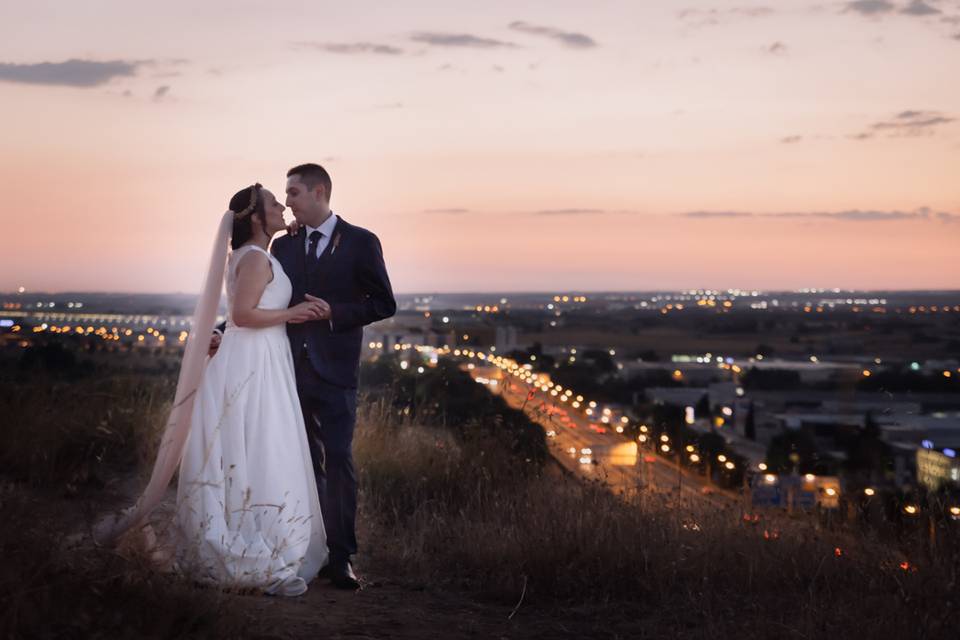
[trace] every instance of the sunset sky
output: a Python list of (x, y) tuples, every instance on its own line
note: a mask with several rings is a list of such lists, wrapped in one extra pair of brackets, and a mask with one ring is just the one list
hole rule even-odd
[(4, 199), (0, 290), (198, 292), (217, 222), (233, 192), (258, 180), (279, 195), (289, 166), (311, 160), (325, 165), (333, 176), (333, 211), (379, 234), (397, 292), (544, 290), (586, 291), (691, 288), (960, 288), (960, 0), (866, 0), (838, 2), (779, 0), (775, 3), (576, 1), (291, 2), (265, 1), (132, 3), (116, 1), (59, 2), (6, 3), (0, 14), (0, 183)]

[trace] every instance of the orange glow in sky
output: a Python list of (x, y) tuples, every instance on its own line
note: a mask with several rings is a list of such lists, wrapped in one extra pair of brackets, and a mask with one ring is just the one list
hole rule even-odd
[(959, 288), (956, 253), (960, 245), (960, 82), (960, 3), (945, 0), (751, 5), (732, 2), (510, 2), (170, 2), (152, 6), (114, 1), (65, 3), (42, 0), (6, 8), (0, 50), (0, 178), (5, 246), (0, 255), (0, 290), (192, 292), (199, 289), (216, 223), (233, 192), (257, 180), (280, 194), (288, 167), (313, 160), (333, 175), (333, 211), (379, 234), (397, 292), (715, 288)]

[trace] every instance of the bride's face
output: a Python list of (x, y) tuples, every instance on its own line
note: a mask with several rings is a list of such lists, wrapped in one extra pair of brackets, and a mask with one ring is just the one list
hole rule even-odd
[(286, 223), (283, 217), (283, 213), (285, 209), (284, 205), (280, 204), (269, 190), (263, 188), (262, 194), (264, 205), (266, 228), (268, 235), (272, 235), (286, 228)]

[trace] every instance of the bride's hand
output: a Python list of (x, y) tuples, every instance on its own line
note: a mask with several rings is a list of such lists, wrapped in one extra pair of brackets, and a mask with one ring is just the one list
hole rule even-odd
[(321, 314), (320, 319), (330, 319), (332, 316), (332, 311), (328, 302), (321, 298), (306, 293), (305, 297), (307, 301), (320, 305)]
[(287, 224), (286, 230), (288, 235), (293, 236), (297, 234), (300, 228), (299, 223), (295, 220), (288, 225)]
[(298, 304), (288, 310), (290, 314), (286, 322), (293, 323), (300, 323), (322, 319), (323, 313), (321, 305), (316, 302), (311, 301), (307, 301)]

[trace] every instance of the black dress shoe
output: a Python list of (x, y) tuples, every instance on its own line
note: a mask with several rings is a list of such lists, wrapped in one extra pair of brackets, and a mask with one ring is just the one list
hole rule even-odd
[(333, 586), (340, 589), (349, 590), (356, 590), (361, 587), (359, 579), (355, 573), (350, 562), (345, 562), (334, 565), (330, 565), (330, 579)]
[(330, 579), (332, 576), (332, 571), (331, 564), (328, 563), (321, 568), (318, 572), (317, 577), (319, 578)]

